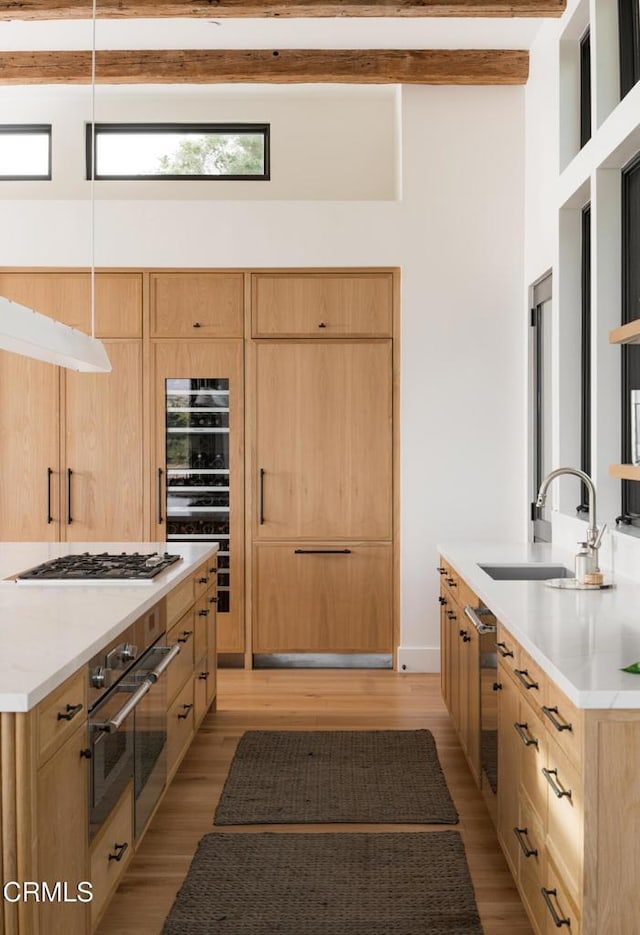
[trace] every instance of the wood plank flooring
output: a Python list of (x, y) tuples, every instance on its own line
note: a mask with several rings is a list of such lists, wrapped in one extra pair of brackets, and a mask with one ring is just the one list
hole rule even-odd
[[(532, 931), (496, 839), (495, 830), (483, 798), (472, 778), (440, 695), (439, 675), (401, 674), (389, 671), (301, 670), (219, 671), (217, 711), (208, 713), (98, 929), (99, 935), (158, 935), (202, 835), (213, 830), (213, 815), (237, 742), (246, 729), (431, 729), (448, 785), (461, 819), (457, 828), (463, 837), (485, 935), (531, 935)], [(394, 825), (268, 826), (270, 831), (386, 830), (415, 831), (444, 826)], [(264, 826), (246, 826), (236, 832), (265, 830)]]

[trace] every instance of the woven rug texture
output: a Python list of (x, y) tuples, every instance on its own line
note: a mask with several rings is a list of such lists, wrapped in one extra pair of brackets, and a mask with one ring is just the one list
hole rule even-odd
[(377, 731), (247, 731), (240, 740), (215, 814), (215, 825), (317, 823), (384, 823), (455, 824), (458, 819), (438, 758), (433, 735), (427, 730), (381, 730)]
[(450, 830), (437, 832), (339, 833), (213, 833), (203, 836), (188, 873), (163, 928), (163, 935), (374, 935), (483, 935), (460, 833)]

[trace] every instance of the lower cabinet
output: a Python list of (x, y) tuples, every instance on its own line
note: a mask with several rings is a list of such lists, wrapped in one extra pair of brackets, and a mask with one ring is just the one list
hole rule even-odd
[(172, 778), (191, 740), (194, 729), (194, 685), (193, 676), (191, 675), (182, 689), (170, 705), (167, 714), (167, 763), (168, 779)]
[(255, 584), (253, 652), (258, 653), (391, 653), (393, 649), (392, 618), (392, 546), (386, 545), (333, 544), (259, 544), (254, 549)]
[(92, 842), (90, 852), (91, 879), (93, 886), (93, 899), (91, 903), (91, 924), (95, 927), (108, 901), (121, 879), (133, 855), (134, 849), (133, 804), (133, 790), (130, 784)]

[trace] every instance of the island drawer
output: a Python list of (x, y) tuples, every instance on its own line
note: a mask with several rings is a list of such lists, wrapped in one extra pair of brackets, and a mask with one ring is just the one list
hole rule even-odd
[(194, 732), (194, 680), (190, 678), (167, 712), (167, 771), (170, 778)]
[(91, 904), (91, 924), (95, 925), (107, 901), (124, 873), (133, 854), (133, 787), (129, 785), (97, 835), (91, 846), (91, 880), (93, 884), (93, 898)]
[(561, 691), (550, 678), (546, 678), (544, 691), (542, 711), (547, 728), (574, 766), (581, 772), (583, 759), (584, 715)]
[(38, 757), (40, 764), (44, 763), (64, 742), (87, 716), (87, 671), (83, 668), (60, 686), (38, 705), (36, 710)]
[(516, 641), (500, 622), (497, 622), (496, 647), (498, 655), (506, 667), (513, 673), (520, 663), (520, 649), (519, 645)]
[(195, 609), (191, 608), (167, 634), (167, 646), (173, 646), (177, 644), (181, 645), (181, 651), (167, 671), (167, 698), (170, 703), (192, 673), (195, 660)]

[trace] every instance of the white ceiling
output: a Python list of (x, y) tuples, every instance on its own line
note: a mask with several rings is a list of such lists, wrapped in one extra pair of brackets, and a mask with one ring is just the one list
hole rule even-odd
[[(426, 49), (430, 48), (528, 49), (544, 20), (540, 18), (405, 18), (213, 19), (151, 19), (99, 20), (99, 2), (96, 27), (96, 48), (101, 49), (191, 49), (329, 48), (344, 49), (367, 48)], [(91, 49), (92, 45), (92, 22), (82, 21), (0, 22), (0, 50), (10, 51)]]

